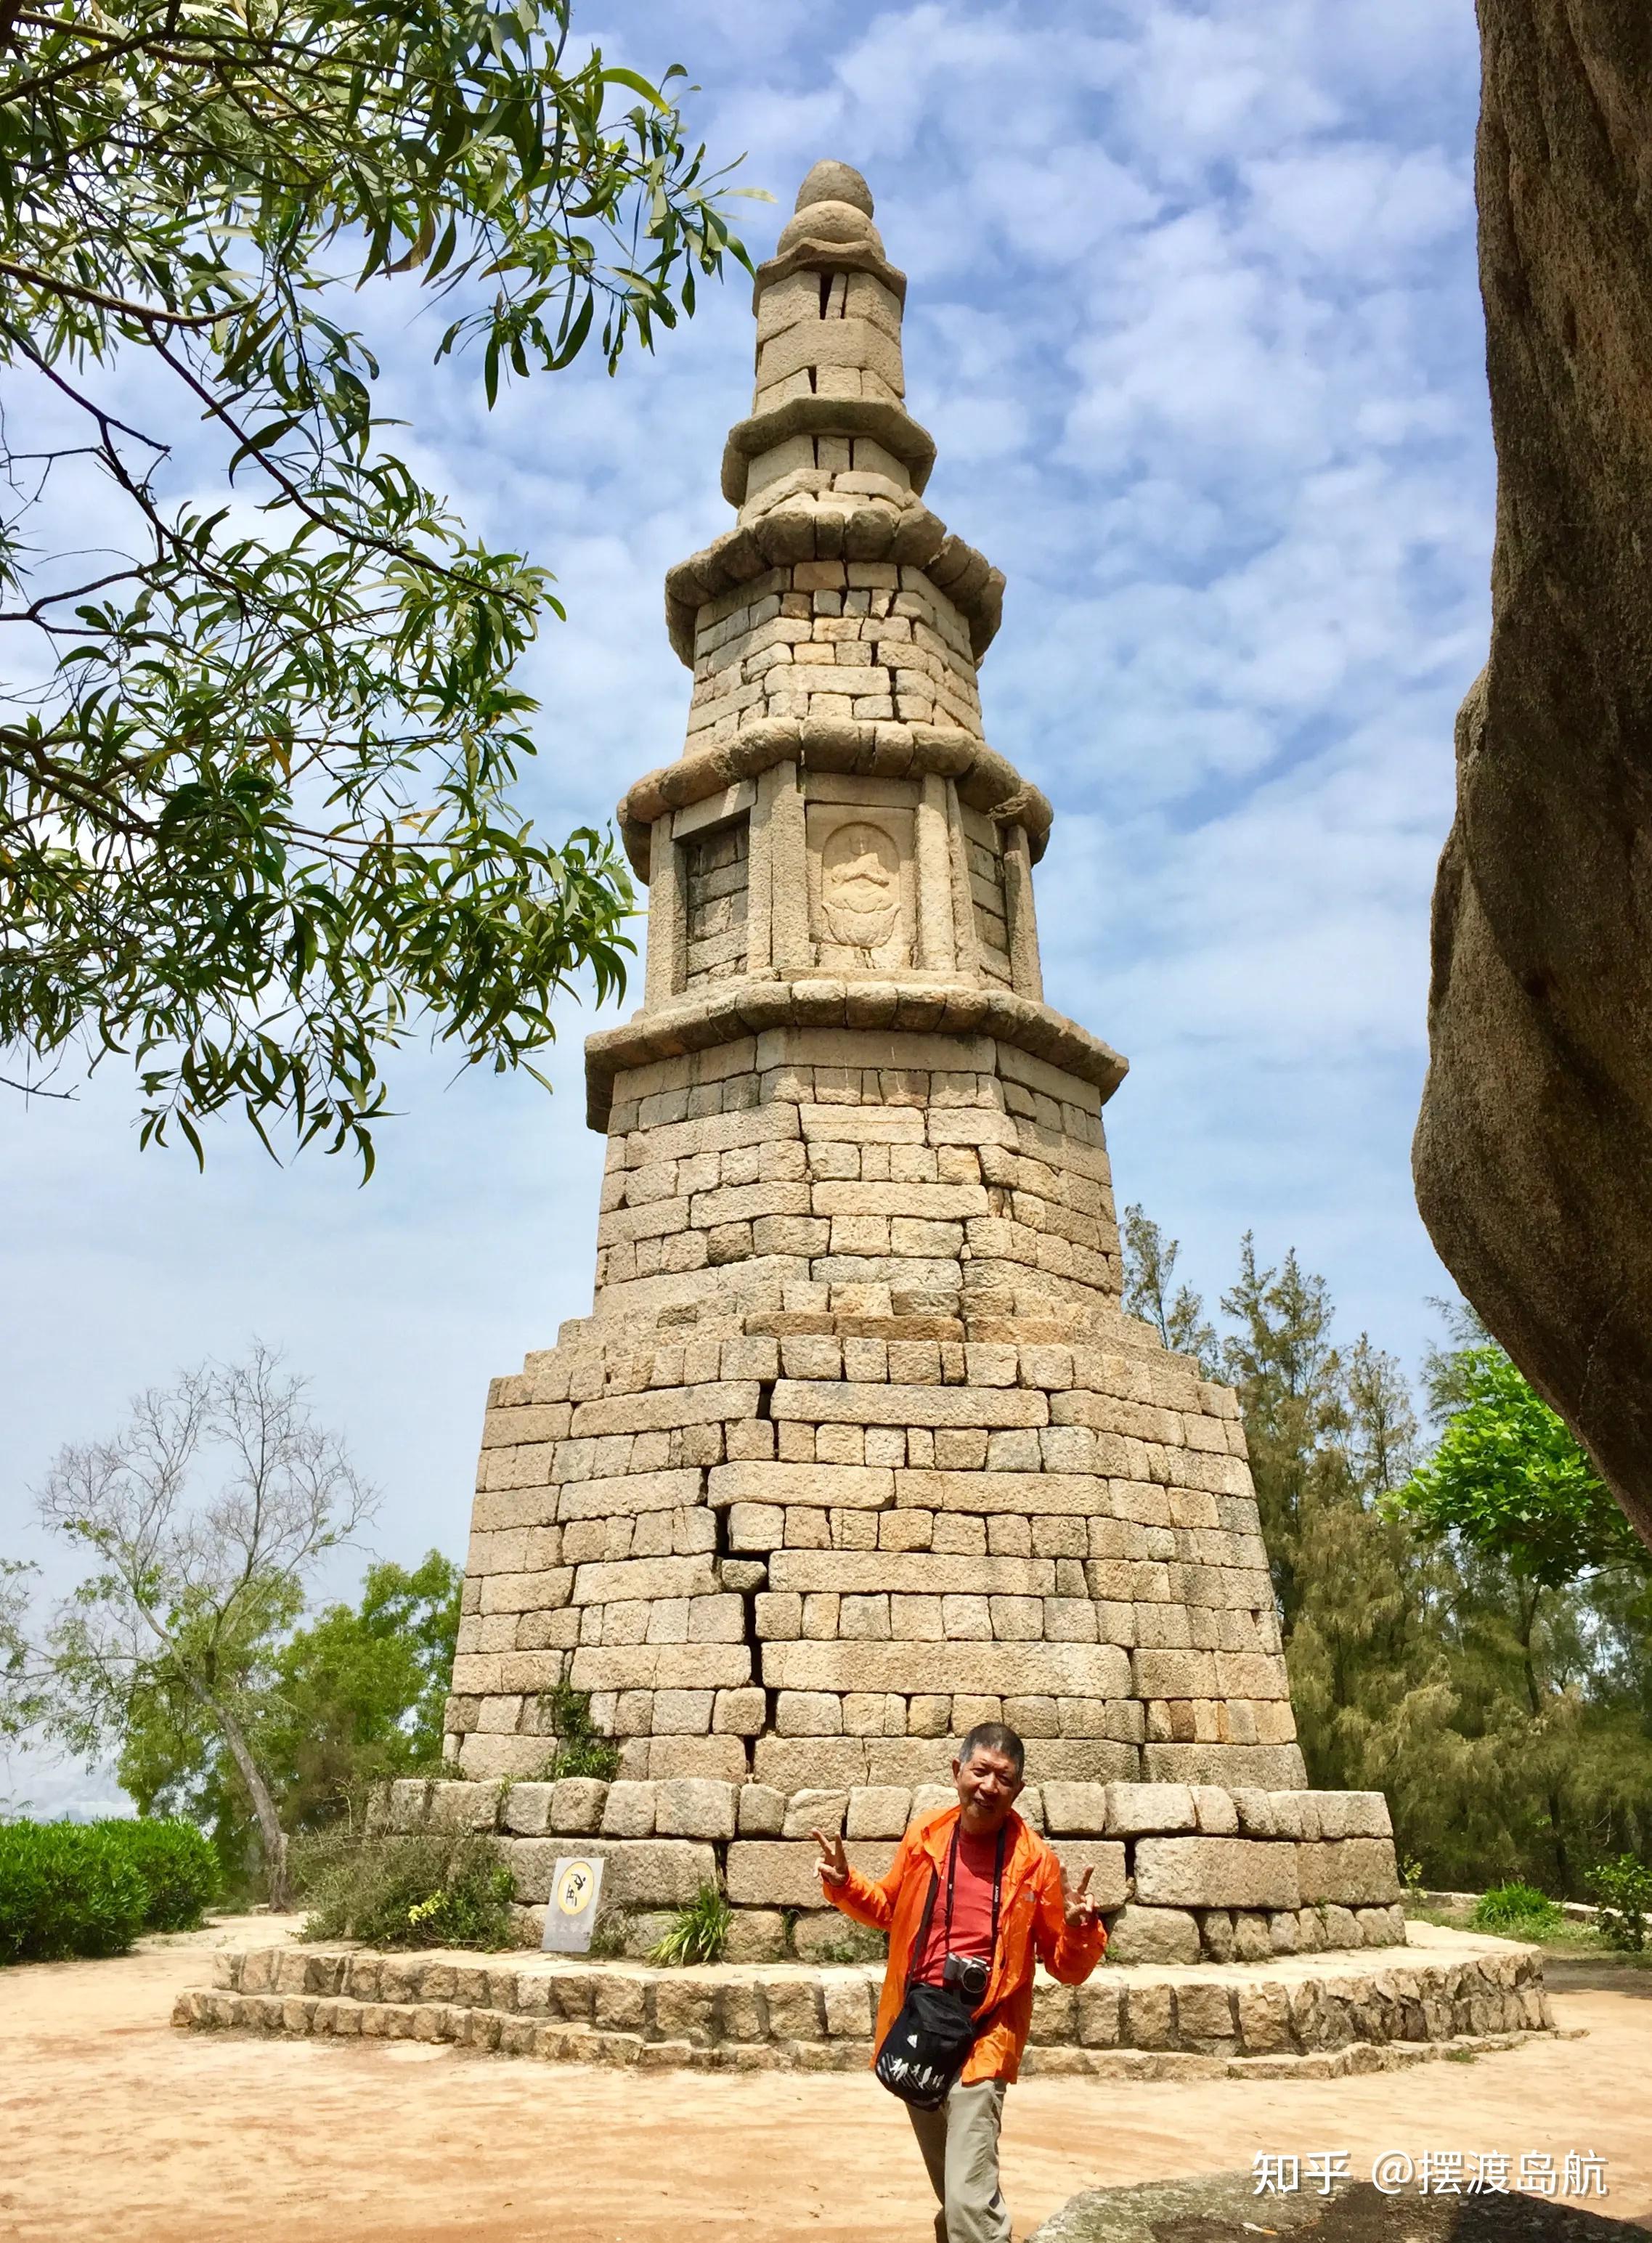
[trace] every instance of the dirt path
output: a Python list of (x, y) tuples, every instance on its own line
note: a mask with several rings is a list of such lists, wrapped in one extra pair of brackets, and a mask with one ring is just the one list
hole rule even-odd
[[(104, 1963), (21, 1967), (0, 1973), (0, 2243), (723, 2243), (743, 2228), (755, 2243), (923, 2243), (931, 2217), (903, 2113), (865, 2077), (720, 2078), (556, 2067), (398, 2042), (255, 2041), (173, 2031), (166, 2021), (175, 1990), (207, 1980), (200, 1941), (241, 1944), (270, 1930), (266, 1918)], [(1627, 2219), (1652, 2217), (1652, 2137), (1645, 2084), (1652, 2066), (1652, 1975), (1556, 1995), (1559, 2019), (1590, 2036), (1478, 2059), (1335, 2082), (1150, 2084), (1028, 2081), (1011, 2096), (1003, 2166), (1018, 2238), (1081, 2189), (1248, 2167), (1255, 2153), (1347, 2150), (1358, 2177), (1381, 2150), (1596, 2153), (1607, 2159), (1610, 2199), (1591, 2207)]]

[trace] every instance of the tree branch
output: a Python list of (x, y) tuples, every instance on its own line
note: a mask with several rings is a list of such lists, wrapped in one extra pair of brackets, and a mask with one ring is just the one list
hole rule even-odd
[(189, 314), (170, 312), (159, 306), (146, 306), (57, 277), (0, 258), (0, 273), (35, 286), (94, 306), (142, 322), (186, 329), (210, 328), (233, 314), (227, 311)]

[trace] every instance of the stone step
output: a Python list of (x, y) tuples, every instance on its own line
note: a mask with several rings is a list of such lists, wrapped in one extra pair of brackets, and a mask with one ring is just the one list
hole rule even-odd
[[(385, 1956), (361, 1949), (297, 1945), (219, 1957), (216, 1986), (180, 1995), (172, 2017), (178, 2026), (343, 2038), (401, 2038), (555, 2061), (720, 2069), (855, 2070), (869, 2062), (880, 1973), (876, 1966), (718, 1965), (680, 1970), (550, 1958), (482, 1960), (462, 1955)], [(1332, 2076), (1467, 2049), (1500, 2048), (1554, 2029), (1535, 1951), (1507, 1942), (1441, 1941), (1408, 1961), (1314, 1970), (1278, 1964), (1197, 1969), (1106, 1968), (1079, 1989), (1039, 1978), (1025, 2067), (1028, 2072), (1109, 2077)]]
[[(706, 2044), (625, 2033), (454, 2005), (364, 2004), (337, 1998), (230, 1994), (206, 1989), (179, 1995), (172, 2017), (175, 2026), (309, 2038), (408, 2039), (544, 2061), (717, 2071), (853, 2071), (870, 2065), (871, 2040), (722, 2042)], [(1274, 2081), (1295, 2078), (1326, 2078), (1396, 2069), (1419, 2063), (1511, 2050), (1553, 2028), (1539, 2025), (1494, 2032), (1454, 2034), (1441, 2041), (1352, 2042), (1338, 2049), (1265, 2056), (1200, 2053), (1197, 2051), (1034, 2045), (1025, 2051), (1021, 2076), (1168, 2080), (1228, 2078)]]

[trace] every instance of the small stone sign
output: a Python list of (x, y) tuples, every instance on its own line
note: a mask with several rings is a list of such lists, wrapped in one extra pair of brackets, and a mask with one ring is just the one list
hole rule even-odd
[(589, 1951), (597, 1916), (603, 1865), (601, 1859), (565, 1857), (556, 1860), (542, 1943), (543, 1951), (583, 1954)]

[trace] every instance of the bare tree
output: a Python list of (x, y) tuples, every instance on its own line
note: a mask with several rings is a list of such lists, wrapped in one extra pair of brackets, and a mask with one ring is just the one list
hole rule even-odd
[[(92, 1557), (97, 1566), (58, 1613), (38, 1654), (18, 1661), (10, 1682), (12, 1702), (56, 1740), (90, 1755), (123, 1735), (132, 1699), (142, 1691), (185, 1692), (222, 1739), (246, 1788), (259, 1826), (273, 1908), (290, 1905), (286, 1837), (252, 1741), (251, 1700), (265, 1656), (302, 1606), (305, 1581), (327, 1552), (347, 1541), (376, 1509), (376, 1493), (359, 1478), (341, 1440), (313, 1422), (303, 1378), (284, 1374), (279, 1353), (257, 1342), (244, 1364), (196, 1369), (171, 1391), (149, 1390), (135, 1399), (127, 1426), (107, 1441), (62, 1449), (37, 1498), (42, 1521)], [(222, 1468), (217, 1492), (192, 1501), (192, 1485), (212, 1462)]]

